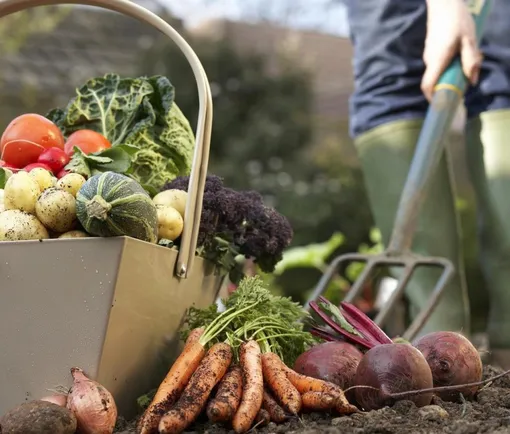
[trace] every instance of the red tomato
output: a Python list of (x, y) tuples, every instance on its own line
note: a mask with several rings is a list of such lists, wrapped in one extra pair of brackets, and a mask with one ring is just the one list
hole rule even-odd
[(31, 141), (20, 139), (6, 142), (3, 146), (1, 157), (5, 162), (14, 167), (18, 168), (22, 168), (29, 164), (36, 162), (39, 156), (44, 152), (45, 148)]
[(22, 170), (21, 169), (14, 167), (5, 162), (6, 161), (0, 160), (0, 167), (2, 167), (10, 170), (15, 173), (16, 172), (20, 170)]
[(24, 171), (29, 172), (34, 169), (39, 168), (45, 169), (46, 170), (50, 172), (52, 172), (51, 168), (49, 165), (42, 163), (32, 163), (23, 168)]
[(0, 140), (0, 151), (2, 152), (6, 143), (21, 139), (32, 142), (46, 149), (53, 147), (57, 147), (63, 150), (65, 141), (61, 132), (55, 124), (43, 116), (36, 114), (25, 114), (16, 118), (7, 126)]
[(42, 163), (50, 167), (52, 172), (55, 174), (59, 173), (69, 162), (70, 158), (62, 149), (58, 148), (51, 148), (44, 151), (39, 157), (37, 162)]
[(49, 120), (44, 117), (37, 114), (25, 114), (16, 118), (8, 125), (0, 139), (0, 157), (6, 162), (18, 168), (23, 167), (31, 163), (36, 162), (38, 157), (47, 148), (55, 147), (63, 149), (65, 141), (61, 132), (57, 126)]
[(87, 154), (98, 152), (106, 149), (111, 148), (111, 143), (103, 135), (92, 130), (78, 130), (69, 136), (65, 144), (64, 149), (67, 155), (71, 156), (74, 152), (74, 147), (77, 147)]

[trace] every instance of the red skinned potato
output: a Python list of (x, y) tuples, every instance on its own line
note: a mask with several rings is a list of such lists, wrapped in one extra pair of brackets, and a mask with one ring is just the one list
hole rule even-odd
[[(479, 353), (470, 341), (465, 337), (458, 333), (447, 331), (431, 332), (412, 343), (424, 356), (428, 363), (432, 372), (434, 387), (459, 385), (478, 382), (482, 380), (482, 362)], [(463, 388), (458, 390), (438, 392), (437, 394), (443, 401), (458, 401), (461, 393), (465, 399), (472, 399), (480, 387), (480, 385)]]
[(52, 173), (56, 175), (70, 162), (70, 158), (62, 149), (54, 147), (46, 150), (40, 155), (38, 159), (38, 163), (42, 163), (46, 165), (50, 168)]
[(313, 347), (299, 356), (294, 365), (294, 370), (299, 373), (311, 377), (316, 378), (336, 384), (344, 390), (354, 385), (354, 380), (357, 367), (364, 354), (351, 344), (340, 341), (333, 341), (319, 344)]
[(41, 168), (51, 173), (52, 172), (51, 168), (47, 165), (43, 163), (33, 163), (28, 165), (23, 168), (24, 171), (29, 172), (37, 168)]
[(71, 173), (70, 171), (63, 169), (62, 170), (58, 172), (56, 176), (58, 180), (62, 178), (68, 174)]

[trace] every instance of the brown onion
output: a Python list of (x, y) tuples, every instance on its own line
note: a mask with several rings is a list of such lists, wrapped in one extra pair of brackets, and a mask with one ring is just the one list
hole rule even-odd
[(63, 407), (66, 407), (67, 403), (67, 395), (61, 394), (54, 394), (56, 395), (52, 395), (41, 398), (41, 401), (45, 401), (53, 403)]
[(71, 371), (74, 381), (73, 385), (68, 396), (67, 404), (67, 408), (73, 412), (77, 420), (78, 424), (77, 434), (112, 434), (116, 423), (117, 415), (117, 409), (113, 397), (110, 392), (97, 382), (88, 378), (80, 368), (72, 368)]

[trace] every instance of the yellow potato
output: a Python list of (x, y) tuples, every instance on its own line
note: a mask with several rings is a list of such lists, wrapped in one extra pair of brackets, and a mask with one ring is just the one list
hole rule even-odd
[(187, 192), (182, 190), (172, 189), (163, 191), (154, 196), (153, 201), (155, 205), (171, 206), (178, 211), (183, 219), (187, 200)]
[(71, 230), (60, 235), (58, 238), (79, 238), (90, 237), (90, 235), (83, 231), (79, 230)]
[(48, 239), (49, 235), (47, 230), (39, 220), (33, 215), (17, 210), (7, 210), (0, 213), (0, 241), (16, 241), (29, 240)]
[(40, 187), (36, 180), (25, 171), (20, 171), (9, 178), (6, 183), (4, 190), (4, 206), (6, 210), (18, 210), (33, 214), (35, 213), (35, 205), (38, 198), (41, 193)]
[(168, 206), (161, 206), (161, 205), (157, 207), (158, 223), (158, 239), (167, 239), (173, 241), (177, 239), (182, 233), (184, 224), (183, 219), (181, 215), (175, 208)]
[(76, 209), (76, 200), (71, 194), (66, 191), (53, 187), (43, 192), (37, 201), (36, 206), (36, 217), (42, 222), (46, 228), (58, 233), (63, 233), (72, 229), (75, 225), (77, 220)]
[(42, 193), (46, 189), (54, 186), (53, 181), (53, 175), (48, 171), (42, 168), (35, 168), (28, 173), (38, 184)]
[(82, 186), (86, 181), (82, 175), (76, 173), (70, 173), (59, 179), (57, 183), (57, 187), (61, 189), (66, 191), (71, 194), (75, 197)]

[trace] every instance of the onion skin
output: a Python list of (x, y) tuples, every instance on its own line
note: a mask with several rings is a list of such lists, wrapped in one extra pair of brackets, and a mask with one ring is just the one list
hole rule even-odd
[[(392, 404), (397, 400), (390, 395), (396, 393), (431, 388), (433, 384), (432, 374), (429, 365), (421, 352), (409, 344), (381, 344), (371, 349), (364, 355), (359, 364), (356, 372), (355, 381), (356, 386), (368, 386), (368, 388), (355, 388), (356, 402), (366, 411), (379, 409)], [(405, 399), (412, 401), (419, 407), (430, 405), (433, 393), (429, 392), (406, 397)]]
[[(420, 338), (413, 343), (414, 347), (421, 351), (428, 363), (432, 372), (434, 387), (462, 385), (462, 384), (478, 382), (482, 380), (482, 372), (483, 366), (479, 353), (469, 340), (461, 334), (447, 331), (440, 332), (432, 332)], [(456, 391), (445, 391), (435, 393), (444, 401), (459, 401), (461, 393), (467, 399), (472, 399), (481, 386), (472, 386), (465, 388), (461, 388)]]
[(358, 365), (364, 355), (354, 346), (346, 342), (338, 341), (332, 341), (319, 344), (314, 346), (299, 356), (294, 365), (294, 370), (301, 374), (333, 383), (337, 385), (344, 390), (354, 385), (354, 379)]
[(67, 405), (67, 395), (59, 394), (54, 394), (56, 395), (52, 395), (41, 398), (41, 401), (44, 401), (53, 403), (62, 407), (66, 407)]
[(88, 378), (80, 368), (72, 368), (71, 371), (74, 381), (73, 385), (68, 396), (67, 404), (67, 408), (73, 412), (77, 420), (78, 424), (77, 434), (112, 434), (116, 423), (117, 415), (117, 409), (112, 394), (100, 384)]

